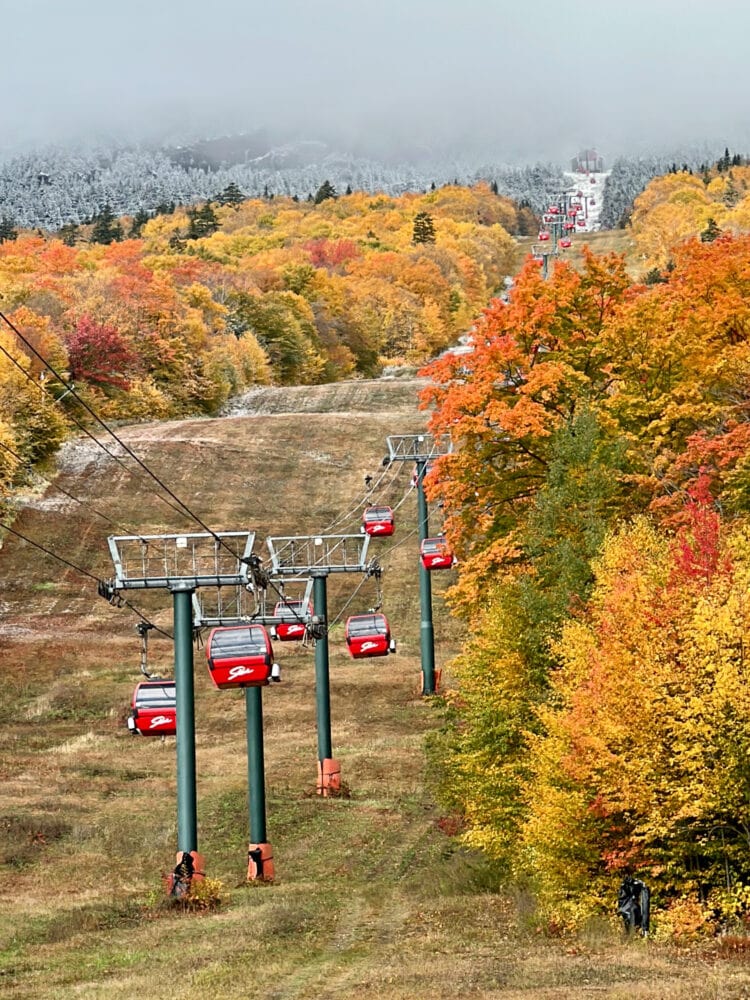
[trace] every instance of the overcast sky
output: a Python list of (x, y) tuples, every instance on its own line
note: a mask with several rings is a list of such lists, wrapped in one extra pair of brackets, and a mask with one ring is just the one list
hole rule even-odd
[(202, 0), (0, 0), (3, 45), (0, 63), (0, 153), (27, 144), (102, 133), (140, 137), (207, 135), (266, 126), (311, 137), (340, 135), (379, 149), (449, 146), (516, 159), (566, 159), (582, 145), (595, 145), (607, 156), (630, 149), (719, 142), (750, 151), (750, 104), (748, 100), (748, 57), (750, 53), (750, 4), (745, 0), (557, 0)]

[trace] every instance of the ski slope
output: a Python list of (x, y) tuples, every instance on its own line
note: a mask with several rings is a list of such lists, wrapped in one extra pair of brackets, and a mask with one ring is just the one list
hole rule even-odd
[(603, 191), (606, 180), (610, 171), (593, 173), (573, 172), (565, 172), (564, 176), (569, 181), (568, 194), (576, 195), (579, 191), (582, 192), (582, 200), (586, 208), (586, 226), (578, 229), (578, 233), (592, 232), (600, 229), (600, 216), (603, 199)]

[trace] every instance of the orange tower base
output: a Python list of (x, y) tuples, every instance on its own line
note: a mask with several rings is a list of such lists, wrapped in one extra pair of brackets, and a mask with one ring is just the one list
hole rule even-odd
[[(189, 855), (192, 860), (193, 869), (189, 876), (186, 884), (189, 885), (193, 881), (201, 881), (205, 879), (205, 859), (203, 855), (195, 851), (190, 851)], [(168, 874), (164, 880), (166, 890), (168, 895), (174, 895), (175, 882), (178, 876), (176, 870), (183, 860), (183, 852), (178, 851), (175, 856), (176, 864), (176, 869)]]
[(257, 844), (249, 844), (248, 853), (248, 862), (247, 881), (274, 882), (275, 872), (272, 847), (268, 842)]
[[(434, 693), (436, 694), (440, 693), (441, 688), (442, 672), (441, 668), (434, 671)], [(418, 693), (421, 695), (424, 691), (425, 685), (425, 681), (424, 672), (420, 672), (420, 685)]]
[(339, 760), (327, 758), (318, 762), (317, 794), (326, 797), (340, 793), (341, 789), (341, 769)]

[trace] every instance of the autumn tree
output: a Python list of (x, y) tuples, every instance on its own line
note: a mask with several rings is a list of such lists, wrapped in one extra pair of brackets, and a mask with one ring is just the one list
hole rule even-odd
[(446, 530), (465, 561), (459, 603), (468, 610), (475, 603), (477, 587), (497, 570), (511, 548), (520, 519), (547, 476), (553, 434), (584, 405), (592, 407), (607, 398), (611, 384), (610, 355), (600, 334), (623, 298), (629, 283), (621, 259), (614, 257), (597, 259), (588, 254), (580, 274), (567, 265), (557, 265), (550, 281), (544, 281), (533, 263), (527, 264), (518, 278), (510, 304), (494, 299), (476, 324), (472, 336), (473, 352), (467, 356), (447, 355), (425, 369), (432, 381), (422, 394), (423, 405), (436, 405), (429, 424), (434, 432), (450, 434), (458, 447), (439, 463), (440, 474), (429, 486), (432, 498), (443, 500)]
[(96, 385), (122, 389), (128, 389), (130, 385), (130, 376), (140, 368), (140, 360), (137, 354), (116, 328), (98, 323), (92, 317), (84, 315), (78, 321), (74, 330), (68, 337), (66, 342), (68, 351), (71, 379), (83, 379)]

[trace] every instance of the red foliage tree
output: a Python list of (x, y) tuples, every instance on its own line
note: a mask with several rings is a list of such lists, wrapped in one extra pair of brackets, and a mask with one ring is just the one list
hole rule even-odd
[(311, 263), (316, 267), (325, 267), (333, 269), (343, 264), (347, 261), (358, 257), (360, 252), (357, 246), (353, 241), (345, 239), (336, 241), (332, 241), (324, 238), (312, 239), (304, 244), (304, 248), (309, 252)]
[(130, 378), (142, 368), (141, 359), (124, 336), (114, 327), (98, 323), (89, 316), (85, 315), (79, 319), (73, 332), (66, 340), (72, 379), (76, 378), (99, 385), (105, 385), (127, 390), (130, 386)]

